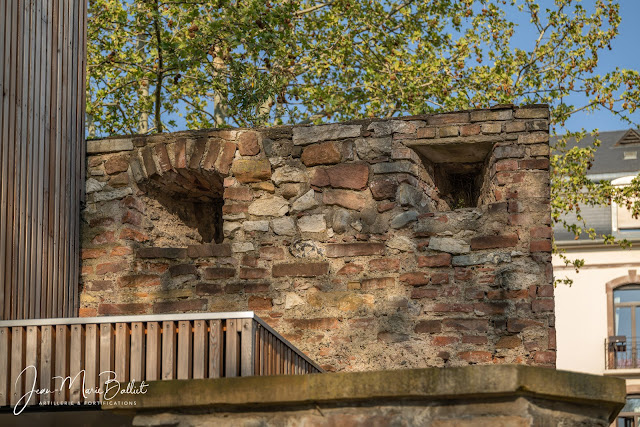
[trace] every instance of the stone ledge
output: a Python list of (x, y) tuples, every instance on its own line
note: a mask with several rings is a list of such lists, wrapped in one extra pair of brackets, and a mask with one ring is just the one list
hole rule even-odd
[[(214, 407), (221, 410), (255, 408), (270, 406), (296, 407), (311, 404), (342, 404), (350, 402), (365, 402), (414, 401), (427, 400), (431, 402), (461, 400), (469, 401), (522, 396), (546, 400), (568, 402), (590, 407), (607, 408), (613, 418), (624, 405), (626, 397), (625, 381), (621, 379), (520, 365), (497, 365), (493, 366), (473, 366), (450, 368), (436, 368), (287, 376), (275, 376), (189, 380), (156, 381), (150, 383), (146, 395), (118, 395), (106, 409), (160, 410), (165, 409), (177, 410), (201, 407)], [(129, 403), (120, 406), (120, 401)]]

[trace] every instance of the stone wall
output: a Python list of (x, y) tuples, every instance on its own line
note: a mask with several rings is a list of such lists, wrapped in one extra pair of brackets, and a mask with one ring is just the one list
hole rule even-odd
[(83, 212), (81, 316), (199, 311), (253, 311), (329, 371), (503, 363), (555, 366), (554, 309), (550, 247), (548, 112), (547, 106), (505, 107), (389, 120), (370, 120), (326, 125), (201, 131), (88, 141), (87, 205)]

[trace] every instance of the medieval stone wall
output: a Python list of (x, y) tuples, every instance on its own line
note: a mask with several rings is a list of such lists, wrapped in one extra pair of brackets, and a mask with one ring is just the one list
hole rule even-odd
[(498, 363), (555, 364), (555, 341), (549, 191), (548, 107), (506, 107), (387, 120), (370, 120), (326, 125), (201, 131), (88, 141), (87, 205), (83, 213), (81, 316), (202, 311), (253, 311), (328, 370), (354, 370)]

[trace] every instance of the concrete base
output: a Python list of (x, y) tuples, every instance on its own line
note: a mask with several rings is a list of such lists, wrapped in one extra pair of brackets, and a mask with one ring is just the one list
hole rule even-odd
[(141, 426), (176, 425), (184, 426), (213, 425), (253, 426), (257, 425), (352, 426), (389, 425), (484, 426), (584, 425), (608, 427), (625, 403), (625, 380), (526, 366), (503, 365), (329, 374), (318, 374), (298, 376), (255, 377), (151, 382), (145, 395), (120, 395), (103, 409), (134, 416), (134, 424)]

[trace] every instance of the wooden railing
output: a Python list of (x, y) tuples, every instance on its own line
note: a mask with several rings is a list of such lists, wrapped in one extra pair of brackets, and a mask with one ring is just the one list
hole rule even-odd
[(264, 375), (290, 375), (323, 372), (318, 366), (252, 312), (229, 313), (201, 313), (170, 315), (25, 320), (0, 322), (0, 406), (24, 405), (26, 398), (20, 399), (34, 389), (52, 391), (30, 395), (29, 405), (60, 402), (75, 403), (100, 402), (108, 385), (115, 380), (121, 383), (175, 379), (190, 379)]

